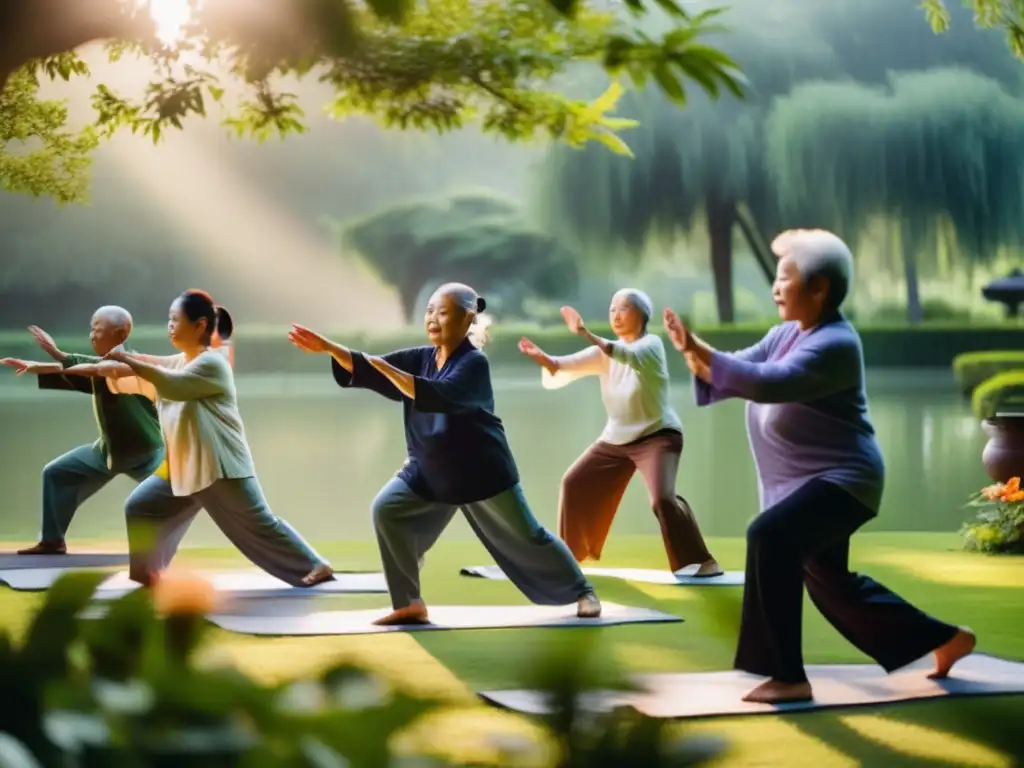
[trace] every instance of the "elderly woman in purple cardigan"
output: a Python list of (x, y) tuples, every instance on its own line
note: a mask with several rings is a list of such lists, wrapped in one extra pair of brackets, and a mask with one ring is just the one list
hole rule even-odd
[(884, 483), (884, 463), (867, 410), (862, 349), (859, 335), (839, 311), (851, 281), (853, 257), (841, 238), (822, 230), (792, 230), (777, 236), (771, 248), (779, 260), (772, 294), (782, 320), (756, 345), (734, 353), (719, 352), (690, 332), (670, 309), (664, 312), (666, 331), (693, 371), (697, 404), (702, 407), (730, 397), (747, 399), (747, 429), (758, 476), (761, 512), (748, 528), (742, 621), (735, 663), (737, 669), (769, 678), (744, 697), (745, 701), (775, 703), (811, 700), (812, 694), (802, 659), (801, 625), (804, 584), (814, 604), (845, 638), (890, 673), (932, 652), (937, 663), (931, 677), (945, 678), (956, 661), (973, 651), (976, 636), (968, 629), (946, 624), (920, 611), (868, 576), (849, 570), (850, 535), (878, 514)]

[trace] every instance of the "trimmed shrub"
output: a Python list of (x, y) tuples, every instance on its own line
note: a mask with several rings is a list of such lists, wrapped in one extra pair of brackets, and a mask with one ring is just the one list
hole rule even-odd
[(1024, 350), (991, 350), (987, 351), (961, 353), (953, 359), (953, 370), (959, 389), (965, 395), (970, 395), (978, 385), (997, 374), (1014, 370), (1024, 370)]
[(977, 418), (984, 420), (992, 417), (998, 412), (1004, 410), (1024, 410), (1024, 370), (1001, 372), (984, 381), (975, 388), (972, 397), (972, 409)]

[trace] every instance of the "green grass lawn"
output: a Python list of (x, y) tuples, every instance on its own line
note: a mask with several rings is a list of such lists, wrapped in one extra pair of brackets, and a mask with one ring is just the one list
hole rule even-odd
[[(517, 670), (543, 647), (570, 646), (586, 652), (599, 673), (706, 671), (730, 668), (735, 644), (741, 588), (688, 588), (596, 579), (595, 584), (603, 601), (653, 607), (684, 617), (684, 623), (580, 629), (532, 629), (461, 631), (320, 638), (250, 638), (214, 630), (211, 652), (228, 657), (251, 674), (271, 682), (307, 672), (343, 657), (359, 659), (404, 685), (448, 696), (466, 706), (458, 711), (452, 743), (467, 742), (475, 718), (520, 729), (521, 720), (486, 709), (473, 695), (476, 691), (517, 685)], [(1024, 716), (1024, 696), (966, 698), (778, 716), (719, 718), (680, 724), (685, 731), (721, 734), (733, 744), (722, 765), (852, 766), (927, 765), (1010, 766), (1024, 755), (1024, 742), (1015, 729)], [(955, 534), (908, 534), (865, 534), (855, 538), (851, 562), (938, 618), (972, 627), (979, 636), (979, 651), (1024, 660), (1024, 559), (961, 553)], [(458, 576), (459, 566), (491, 562), (477, 542), (441, 541), (427, 559), (423, 585), (428, 604), (521, 604), (526, 602), (510, 584)], [(808, 602), (805, 609), (804, 642), (806, 663), (862, 663), (867, 661), (829, 626)], [(660, 541), (652, 537), (621, 537), (612, 541), (601, 565), (666, 568)], [(339, 569), (379, 568), (375, 547), (369, 541), (320, 547)], [(0, 625), (19, 631), (42, 596), (1, 590)], [(244, 564), (240, 557), (224, 550), (191, 549), (178, 556), (181, 565), (231, 567)], [(713, 539), (708, 543), (725, 568), (742, 568), (743, 542), (739, 539)], [(324, 609), (387, 607), (386, 595), (323, 598)], [(435, 723), (419, 737), (439, 741), (443, 732)]]

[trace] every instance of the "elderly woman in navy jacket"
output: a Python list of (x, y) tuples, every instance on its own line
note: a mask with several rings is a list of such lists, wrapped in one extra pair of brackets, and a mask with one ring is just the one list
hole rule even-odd
[(408, 458), (395, 477), (384, 486), (372, 504), (375, 529), (394, 611), (376, 622), (382, 625), (428, 623), (428, 612), (420, 592), (419, 570), (424, 556), (459, 509), (502, 570), (527, 598), (538, 604), (560, 605), (577, 604), (577, 616), (596, 619), (602, 610), (597, 597), (566, 545), (537, 522), (527, 503), (501, 421), (495, 414), (489, 363), (472, 338), (477, 315), (486, 305), (471, 287), (451, 282), (438, 289), (428, 302), (425, 323), (430, 345), (400, 350), (378, 357), (352, 351), (302, 326), (295, 325), (289, 335), (291, 342), (306, 352), (331, 354), (334, 377), (340, 386), (366, 388), (403, 404)]

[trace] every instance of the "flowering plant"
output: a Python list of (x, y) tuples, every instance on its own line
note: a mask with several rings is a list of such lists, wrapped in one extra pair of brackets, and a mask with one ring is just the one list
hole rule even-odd
[(1024, 553), (1024, 492), (1021, 488), (1021, 477), (1013, 477), (1005, 483), (998, 483), (985, 487), (967, 505), (978, 509), (974, 519), (966, 524), (963, 530), (966, 549), (992, 553)]

